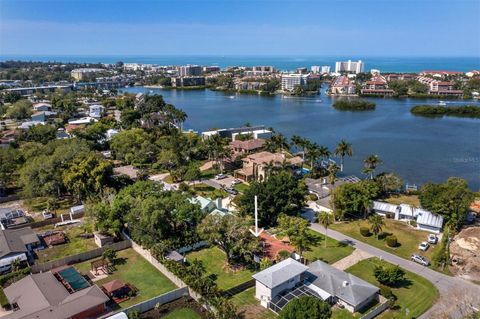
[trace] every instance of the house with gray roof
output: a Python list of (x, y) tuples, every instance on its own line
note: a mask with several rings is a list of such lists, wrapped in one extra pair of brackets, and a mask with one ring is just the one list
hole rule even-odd
[(32, 274), (16, 282), (4, 289), (5, 294), (14, 311), (9, 312), (2, 318), (9, 319), (24, 319), (28, 318), (45, 319), (57, 319), (72, 318), (79, 319), (94, 318), (98, 317), (106, 311), (106, 303), (109, 299), (98, 286), (92, 285), (80, 290), (70, 291), (62, 283), (52, 272), (46, 272), (44, 273)]
[(272, 299), (285, 292), (292, 289), (303, 280), (302, 276), (308, 268), (308, 267), (291, 258), (288, 258), (252, 276), (256, 281), (256, 290), (255, 297), (261, 301), (262, 306), (268, 308), (269, 303)]
[(256, 288), (255, 297), (260, 300), (262, 306), (271, 309), (277, 313), (281, 311), (285, 305), (292, 300), (301, 296), (306, 295), (312, 296), (323, 300), (331, 304), (340, 304), (346, 309), (353, 313), (361, 310), (379, 298), (379, 289), (367, 282), (351, 274), (338, 269), (326, 263), (319, 260), (314, 262), (307, 266), (291, 258), (289, 258), (252, 276), (256, 281)]
[(373, 301), (378, 299), (379, 288), (349, 273), (345, 272), (319, 260), (309, 264), (309, 268), (305, 276), (305, 285), (312, 290), (318, 293), (321, 298), (325, 300), (329, 300), (333, 303), (341, 304), (346, 309), (353, 313), (363, 309)]
[(40, 243), (38, 236), (34, 233), (30, 227), (25, 227), (18, 229), (10, 229), (0, 230), (0, 272), (6, 272), (10, 270), (12, 262), (18, 259), (22, 261), (31, 261), (33, 258), (33, 248), (37, 247)]

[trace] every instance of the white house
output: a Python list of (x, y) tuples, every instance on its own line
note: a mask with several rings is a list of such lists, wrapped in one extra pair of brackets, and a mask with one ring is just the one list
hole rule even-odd
[(373, 201), (373, 209), (375, 213), (385, 217), (388, 215), (392, 217), (396, 220), (410, 221), (415, 220), (417, 224), (417, 229), (436, 233), (440, 233), (442, 229), (443, 223), (443, 217), (439, 215), (434, 214), (426, 210), (419, 208), (406, 204), (395, 205), (393, 204), (377, 201)]
[(282, 293), (292, 289), (301, 282), (302, 276), (308, 268), (308, 267), (291, 258), (288, 258), (252, 276), (256, 281), (256, 290), (255, 295), (256, 299), (260, 300), (262, 306), (268, 308), (270, 301)]
[(101, 118), (104, 112), (105, 108), (101, 105), (96, 104), (94, 105), (90, 105), (89, 108), (89, 117), (96, 118)]
[(443, 217), (439, 215), (434, 214), (428, 211), (421, 209), (417, 209), (417, 217), (416, 221), (417, 225), (417, 229), (431, 232), (436, 233), (440, 233), (441, 230), (443, 225)]
[(293, 299), (303, 295), (309, 295), (323, 300), (333, 304), (339, 304), (352, 313), (363, 309), (373, 301), (379, 299), (379, 288), (349, 273), (345, 272), (319, 260), (311, 263), (308, 267), (291, 258), (289, 258), (252, 276), (256, 281), (256, 288), (255, 297), (260, 300), (262, 306), (273, 310), (277, 313), (282, 310), (285, 305)]
[(52, 109), (52, 108), (51, 104), (42, 102), (40, 103), (35, 103), (33, 106), (33, 110), (34, 108), (35, 112), (44, 111), (51, 111)]

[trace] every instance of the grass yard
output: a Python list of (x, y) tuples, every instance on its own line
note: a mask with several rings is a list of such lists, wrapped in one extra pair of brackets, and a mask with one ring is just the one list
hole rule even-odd
[(387, 202), (396, 205), (404, 204), (408, 204), (412, 206), (419, 207), (421, 206), (420, 203), (419, 199), (417, 195), (410, 195), (400, 194), (398, 195), (392, 195), (386, 199), (384, 200)]
[(252, 279), (254, 272), (248, 269), (244, 269), (236, 271), (228, 270), (226, 264), (226, 257), (223, 251), (214, 246), (214, 247), (207, 248), (189, 253), (186, 256), (188, 261), (192, 261), (195, 259), (202, 261), (208, 273), (212, 274), (217, 276), (217, 284), (220, 289), (226, 290)]
[(359, 313), (355, 313), (353, 314), (347, 310), (338, 308), (334, 307), (336, 308), (332, 308), (332, 314), (331, 319), (349, 319), (360, 318), (361, 314)]
[(168, 319), (201, 319), (201, 317), (195, 310), (188, 308), (184, 308), (180, 309), (177, 309), (172, 312), (167, 314), (166, 316), (161, 317), (159, 318)]
[[(139, 289), (138, 295), (126, 301), (119, 304), (119, 308), (125, 308), (145, 300), (149, 299), (177, 288), (173, 283), (147, 261), (133, 250), (131, 248), (117, 252), (117, 256), (118, 262), (112, 274), (105, 278), (95, 282), (100, 288), (104, 284), (115, 279), (121, 280), (125, 283), (131, 283)], [(92, 259), (73, 266), (83, 274), (89, 273)]]
[(255, 287), (252, 287), (232, 297), (231, 300), (238, 308), (240, 314), (242, 318), (249, 319), (270, 319), (277, 318), (277, 315), (273, 312), (260, 306), (260, 302), (254, 297), (255, 291)]
[[(392, 288), (392, 292), (398, 298), (396, 303), (400, 308), (397, 310), (389, 310), (381, 314), (378, 318), (382, 319), (401, 318), (415, 318), (419, 316), (427, 310), (433, 305), (439, 294), (435, 286), (426, 279), (408, 271), (406, 271), (406, 278), (409, 282), (409, 285), (398, 288)], [(373, 272), (375, 265), (392, 265), (377, 258), (372, 258), (364, 260), (345, 270), (369, 282), (374, 285), (378, 286), (380, 285), (374, 276)], [(349, 317), (333, 317), (337, 319)]]
[[(435, 245), (430, 245), (429, 249), (425, 252), (420, 252), (418, 245), (423, 241), (427, 241), (428, 232), (420, 231), (413, 228), (406, 223), (401, 221), (397, 221), (390, 219), (384, 219), (385, 226), (382, 226), (384, 235), (380, 235), (378, 240), (374, 235), (363, 237), (359, 232), (360, 227), (370, 227), (367, 221), (361, 220), (331, 225), (331, 228), (344, 234), (366, 243), (404, 258), (409, 259), (412, 254), (418, 254), (426, 256), (430, 261), (433, 254), (436, 249)], [(386, 234), (392, 234), (396, 236), (398, 240), (399, 246), (394, 248), (387, 247), (385, 240)]]
[[(37, 251), (38, 262), (43, 263), (45, 262), (63, 258), (64, 257), (81, 253), (91, 250), (99, 248), (95, 243), (93, 238), (86, 239), (77, 237), (85, 231), (78, 225), (72, 227), (73, 226), (61, 227), (54, 229), (57, 230), (63, 230), (68, 238), (68, 242), (64, 244), (59, 245)], [(35, 229), (35, 231), (44, 231), (44, 230)], [(49, 228), (51, 230), (51, 224)]]
[[(311, 262), (319, 259), (330, 264), (331, 264), (351, 254), (354, 250), (354, 248), (348, 245), (345, 245), (329, 237), (325, 237), (325, 236), (317, 232), (310, 230), (313, 236), (317, 237), (317, 243), (307, 251), (303, 255)], [(327, 240), (327, 245), (325, 249), (325, 239)]]
[(212, 199), (221, 198), (228, 196), (227, 192), (221, 189), (217, 189), (204, 183), (198, 183), (196, 184), (191, 186), (195, 193), (200, 196), (207, 197)]
[(246, 184), (242, 183), (235, 185), (232, 187), (239, 192), (242, 193), (243, 193), (250, 187)]

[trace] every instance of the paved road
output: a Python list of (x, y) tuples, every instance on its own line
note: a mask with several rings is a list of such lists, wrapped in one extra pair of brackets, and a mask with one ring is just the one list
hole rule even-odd
[[(392, 254), (362, 242), (336, 231), (329, 229), (328, 236), (340, 241), (347, 242), (353, 246), (366, 252), (372, 255), (383, 259), (421, 276), (432, 282), (436, 286), (440, 293), (440, 300), (430, 309), (418, 318), (439, 318), (438, 311), (445, 311), (443, 305), (447, 304), (454, 306), (469, 301), (472, 296), (480, 296), (480, 286), (474, 284), (460, 278), (448, 276), (437, 272), (418, 264)], [(325, 234), (325, 228), (318, 224), (312, 223), (311, 228), (318, 232)], [(451, 318), (461, 318), (461, 314), (449, 312)], [(461, 299), (456, 299), (451, 295), (456, 291), (455, 298), (463, 298)], [(476, 297), (476, 302), (480, 303)], [(480, 308), (479, 304), (475, 307)]]

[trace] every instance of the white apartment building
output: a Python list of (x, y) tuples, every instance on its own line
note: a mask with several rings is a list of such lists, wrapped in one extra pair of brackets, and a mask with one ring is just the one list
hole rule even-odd
[(322, 66), (321, 69), (321, 73), (323, 74), (330, 73), (331, 67), (329, 66)]
[(342, 61), (336, 62), (335, 68), (335, 72), (337, 73), (346, 72), (351, 73), (355, 73), (355, 74), (364, 72), (364, 63), (360, 60), (356, 62), (354, 61), (349, 60), (347, 61)]
[(281, 87), (283, 91), (292, 91), (294, 90), (296, 86), (304, 86), (307, 84), (308, 78), (308, 74), (283, 74), (281, 80)]
[(181, 66), (178, 68), (178, 72), (179, 76), (183, 77), (186, 76), (197, 76), (202, 75), (203, 71), (203, 70), (202, 66), (196, 65), (187, 65), (185, 66)]
[(321, 67), (319, 66), (311, 66), (311, 71), (315, 73), (320, 73), (321, 71)]

